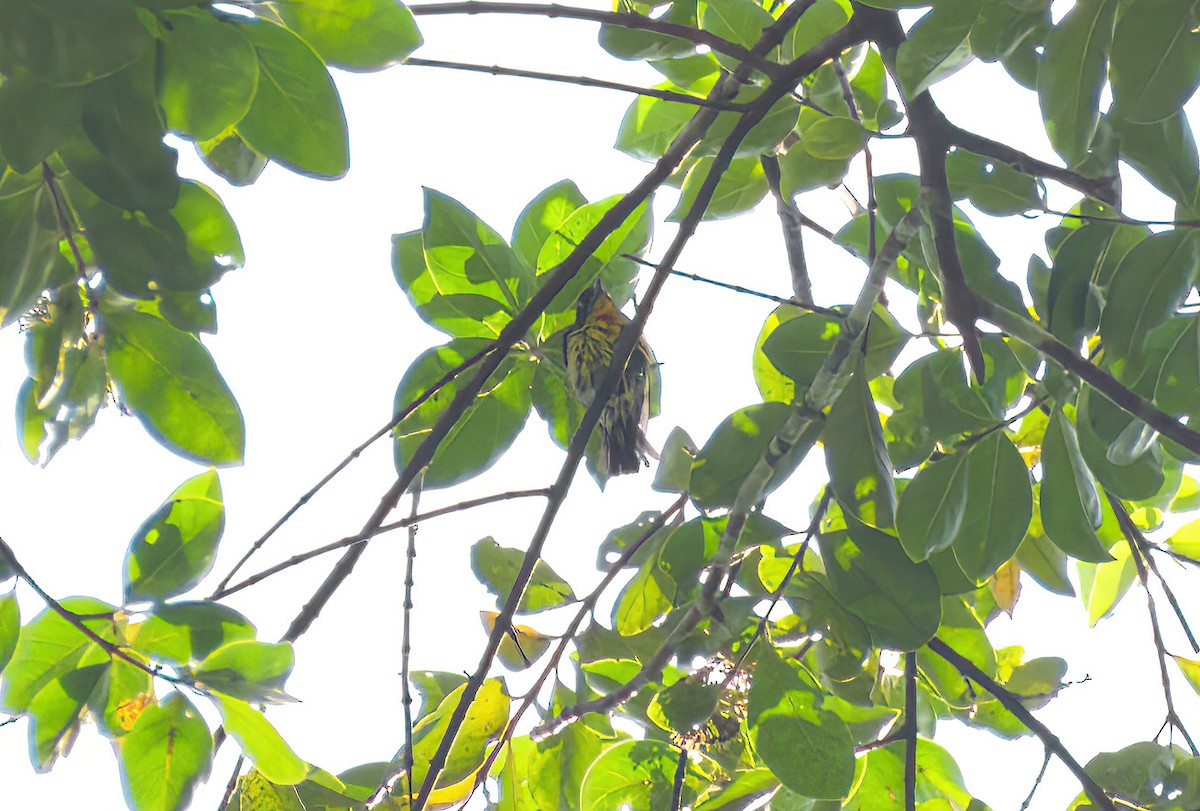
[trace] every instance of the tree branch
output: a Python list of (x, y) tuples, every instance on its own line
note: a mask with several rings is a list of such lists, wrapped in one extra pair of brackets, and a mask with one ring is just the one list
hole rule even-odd
[(734, 102), (711, 102), (703, 98), (675, 91), (642, 87), (581, 76), (575, 76), (503, 67), (496, 65), (489, 66), (476, 64), (409, 57), (403, 64), (411, 66), (438, 68), (523, 78), (528, 78), (587, 87), (614, 90), (669, 101), (720, 110), (739, 112), (745, 109), (745, 104)]
[(905, 719), (904, 723), (905, 739), (904, 782), (905, 811), (916, 811), (917, 747), (917, 672), (916, 653), (906, 651), (904, 672), (905, 686)]
[[(538, 561), (544, 541), (566, 495), (592, 431), (614, 390), (668, 274), (661, 270), (653, 277), (634, 319), (623, 328), (614, 347), (609, 366), (568, 448), (568, 453), (531, 543), (475, 672), (471, 675), (434, 756), (413, 809), (423, 809), (442, 769), (452, 743), (478, 690), (482, 686), (504, 633), (510, 625), (518, 603)], [(659, 265), (666, 270), (672, 267), (701, 220), (720, 179), (744, 137), (791, 88), (796, 81), (857, 40), (858, 28), (853, 21), (787, 66), (787, 77), (774, 81), (760, 93), (723, 142), (698, 193)], [(763, 34), (751, 53), (761, 56), (773, 48), (811, 3), (800, 2), (789, 7)], [(709, 97), (716, 99), (730, 98), (749, 71), (745, 62), (730, 75), (720, 78)], [(707, 131), (716, 113), (701, 108), (685, 130)], [(700, 139), (687, 135), (689, 146)], [(686, 139), (683, 133), (675, 143)]]
[(1031, 347), (1069, 372), (1093, 387), (1113, 403), (1163, 435), (1194, 452), (1200, 453), (1200, 433), (1183, 424), (1122, 384), (1107, 371), (1091, 363), (1031, 320), (996, 305), (983, 297), (974, 296), (980, 317), (990, 322), (1012, 337)]
[(1188, 744), (1193, 756), (1200, 756), (1195, 743), (1188, 732), (1175, 708), (1167, 664), (1168, 653), (1165, 647), (1154, 599), (1149, 584), (1149, 578), (1144, 558), (1148, 544), (1121, 501), (1106, 492), (1106, 497), (1114, 512), (1128, 545), (1137, 570), (1139, 581), (1146, 595), (1154, 645), (1156, 650), (1163, 692), (1167, 710), (1164, 727), (1178, 730)]
[(779, 158), (773, 155), (762, 155), (760, 159), (769, 188), (775, 199), (777, 211), (781, 224), (786, 252), (788, 257), (794, 300), (809, 305), (813, 300), (812, 286), (807, 267), (803, 245), (802, 222), (800, 213), (794, 202), (782, 193)]
[(177, 685), (200, 689), (192, 680), (169, 674), (127, 653), (123, 647), (105, 639), (88, 627), (83, 618), (66, 608), (39, 585), (29, 574), (6, 542), (0, 537), (0, 562), (6, 563), (10, 570), (36, 593), (48, 607), (108, 654), (110, 658), (118, 658), (152, 677), (160, 678)]
[(1060, 759), (1080, 783), (1091, 802), (1104, 811), (1116, 811), (1115, 805), (1103, 790), (1047, 727), (1036, 719), (1017, 697), (940, 639), (936, 636), (926, 644), (930, 649), (948, 662), (965, 677), (977, 683), (990, 693), (1011, 713), (1039, 738), (1045, 747)]
[(231, 586), (224, 587), (210, 596), (209, 600), (217, 600), (244, 589), (298, 564), (336, 550), (360, 544), (380, 535), (437, 517), (497, 502), (521, 498), (545, 496), (549, 494), (548, 488), (509, 491), (465, 501), (378, 527), (370, 532), (347, 537), (297, 555), (259, 572)]
[(209, 599), (214, 600), (239, 589), (227, 590), (226, 588), (232, 578), (248, 561), (289, 519), (312, 499), (317, 493), (375, 442), (388, 434), (404, 419), (458, 376), (478, 363), (489, 353), (495, 349), (496, 344), (493, 342), (448, 371), (432, 385), (397, 413), (383, 426), (357, 447), (289, 508), (251, 547), (220, 582)]
[(1053, 180), (1102, 202), (1115, 206), (1118, 202), (1116, 178), (1089, 178), (1065, 168), (1056, 166), (1032, 157), (1010, 146), (965, 130), (943, 118), (940, 125), (948, 142), (974, 153), (991, 158), (1027, 175)]
[(575, 19), (632, 29), (657, 32), (709, 47), (714, 51), (733, 57), (774, 78), (780, 74), (782, 66), (764, 59), (765, 53), (754, 53), (737, 44), (708, 32), (687, 26), (632, 13), (610, 12), (552, 4), (485, 2), (467, 0), (463, 2), (437, 3), (409, 5), (409, 9), (416, 16), (463, 14), (503, 14)]
[(407, 799), (411, 801), (413, 794), (412, 772), (413, 768), (413, 753), (412, 740), (413, 732), (412, 705), (413, 701), (410, 682), (411, 634), (411, 622), (413, 605), (412, 594), (414, 583), (414, 566), (416, 554), (416, 535), (419, 524), (416, 520), (423, 476), (418, 476), (411, 489), (412, 501), (409, 519), (408, 540), (406, 555), (405, 583), (403, 609), (402, 653), (402, 700), (404, 712), (405, 732), (404, 763), (407, 787)]

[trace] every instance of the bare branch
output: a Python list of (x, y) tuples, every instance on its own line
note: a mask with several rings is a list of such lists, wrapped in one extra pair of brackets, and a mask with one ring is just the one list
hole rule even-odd
[(1053, 180), (1097, 200), (1115, 205), (1117, 201), (1117, 178), (1089, 178), (1065, 168), (1056, 166), (1034, 158), (1010, 146), (970, 132), (943, 119), (940, 124), (944, 129), (946, 140), (950, 143), (985, 157), (989, 157), (1027, 175)]
[(216, 599), (234, 591), (226, 588), (234, 575), (295, 513), (309, 502), (317, 493), (375, 442), (388, 434), (404, 419), (461, 374), (478, 363), (495, 348), (496, 344), (492, 343), (477, 352), (447, 372), (420, 395), (393, 416), (388, 423), (379, 429), (341, 461), (285, 512), (251, 547), (220, 582), (209, 599)]
[(917, 745), (917, 677), (918, 671), (915, 652), (906, 652), (905, 657), (904, 677), (905, 681), (905, 719), (904, 723), (905, 739), (904, 783), (905, 811), (916, 811)]
[(246, 588), (296, 565), (336, 550), (360, 544), (380, 535), (427, 520), (497, 502), (530, 497), (543, 497), (549, 494), (548, 488), (508, 491), (461, 502), (378, 527), (370, 532), (350, 536), (294, 556), (251, 576), (236, 584), (221, 589), (210, 596), (210, 600), (220, 599)]
[(1163, 638), (1153, 595), (1150, 588), (1147, 568), (1144, 560), (1148, 544), (1121, 501), (1110, 494), (1106, 493), (1107, 499), (1113, 510), (1127, 542), (1137, 570), (1139, 581), (1146, 595), (1154, 645), (1156, 650), (1163, 692), (1167, 710), (1165, 727), (1178, 730), (1185, 740), (1194, 756), (1200, 756), (1200, 751), (1188, 732), (1175, 708), (1169, 677), (1167, 662), (1168, 653)]
[(1045, 747), (1043, 762), (1035, 781), (1019, 810), (1020, 811), (1027, 811), (1039, 786), (1044, 778), (1047, 769), (1052, 757), (1051, 751)]
[(675, 91), (647, 88), (581, 76), (574, 76), (504, 67), (409, 57), (404, 64), (411, 66), (438, 68), (523, 78), (528, 78), (587, 87), (613, 90), (685, 104), (722, 110), (739, 112), (744, 110), (747, 105), (734, 102), (717, 102)]
[(423, 481), (423, 476), (419, 474), (411, 489), (412, 499), (409, 521), (406, 557), (405, 586), (403, 607), (402, 656), (402, 700), (404, 711), (405, 731), (404, 764), (407, 787), (407, 799), (411, 801), (413, 794), (412, 772), (413, 768), (413, 753), (412, 740), (413, 732), (412, 705), (413, 701), (410, 682), (412, 595), (414, 583), (414, 566), (416, 554), (416, 536), (418, 525), (416, 518)]
[(81, 617), (68, 609), (43, 589), (29, 574), (17, 558), (7, 543), (0, 537), (0, 562), (6, 563), (11, 571), (37, 594), (47, 606), (108, 654), (112, 658), (118, 658), (153, 677), (161, 678), (174, 684), (200, 689), (189, 679), (169, 674), (131, 655), (122, 647), (105, 639), (91, 629)]
[(1019, 698), (994, 680), (969, 660), (954, 650), (939, 638), (935, 637), (927, 643), (928, 648), (947, 661), (965, 677), (980, 685), (992, 695), (1036, 736), (1040, 739), (1044, 746), (1061, 760), (1077, 779), (1092, 803), (1104, 811), (1117, 811), (1114, 803), (1064, 746), (1061, 741), (1022, 704)]
[(575, 19), (633, 29), (657, 32), (709, 47), (714, 51), (731, 56), (773, 78), (780, 74), (782, 66), (764, 59), (765, 54), (754, 53), (737, 44), (707, 32), (688, 26), (633, 13), (610, 12), (552, 4), (486, 2), (468, 0), (464, 2), (438, 3), (409, 5), (409, 9), (416, 16), (460, 14), (503, 14)]
[(778, 157), (774, 155), (763, 155), (760, 159), (768, 185), (776, 201), (777, 212), (781, 222), (785, 247), (788, 259), (794, 299), (805, 304), (810, 304), (813, 300), (812, 288), (803, 247), (802, 221), (800, 213), (793, 200), (784, 195), (781, 189), (780, 167)]

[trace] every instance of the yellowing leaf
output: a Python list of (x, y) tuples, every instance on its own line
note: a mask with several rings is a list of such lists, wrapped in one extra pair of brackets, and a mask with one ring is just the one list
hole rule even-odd
[(1019, 577), (1021, 570), (1015, 559), (1010, 559), (998, 569), (994, 577), (989, 584), (992, 595), (1000, 609), (1011, 617), (1020, 593), (1020, 584)]

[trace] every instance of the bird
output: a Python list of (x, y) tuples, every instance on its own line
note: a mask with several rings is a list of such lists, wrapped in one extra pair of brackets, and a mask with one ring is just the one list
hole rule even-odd
[[(649, 462), (648, 456), (657, 458), (644, 433), (648, 424), (650, 400), (649, 393), (651, 368), (655, 365), (654, 357), (644, 337), (640, 335), (614, 391), (599, 416), (600, 442), (596, 469), (602, 480), (612, 476), (636, 473)], [(617, 307), (598, 280), (583, 292), (576, 304), (576, 319), (563, 336), (563, 353), (568, 385), (582, 406), (589, 407), (612, 361), (614, 347), (622, 330), (630, 321)]]

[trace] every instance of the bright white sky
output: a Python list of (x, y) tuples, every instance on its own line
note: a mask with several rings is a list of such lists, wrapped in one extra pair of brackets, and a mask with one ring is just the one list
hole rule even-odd
[[(421, 185), (451, 194), (506, 236), (527, 200), (558, 179), (572, 178), (592, 201), (628, 190), (648, 168), (610, 148), (631, 95), (525, 80), (402, 67), (374, 75), (336, 75), (350, 124), (352, 169), (336, 184), (307, 180), (272, 165), (255, 186), (235, 190), (209, 174), (186, 147), (179, 167), (218, 190), (240, 227), (249, 263), (216, 287), (221, 333), (206, 340), (247, 416), (246, 466), (222, 472), (228, 523), (216, 571), (222, 574), (294, 500), (389, 417), (395, 385), (415, 355), (444, 339), (417, 318), (391, 276), (389, 236), (421, 226)], [(6, 497), (0, 531), (36, 579), (55, 596), (85, 594), (120, 603), (123, 550), (139, 524), (175, 487), (200, 469), (156, 445), (135, 421), (107, 408), (87, 438), (64, 449), (46, 470), (27, 465), (9, 429), (0, 443), (0, 477)], [(374, 541), (351, 580), (299, 644), (288, 691), (303, 703), (271, 709), (270, 718), (302, 757), (331, 771), (391, 757), (403, 740), (399, 670), (404, 538), (397, 534)], [(1081, 680), (1038, 714), (1081, 759), (1154, 735), (1165, 715), (1143, 596), (1134, 590), (1116, 615), (1089, 632), (1080, 601), (1052, 598), (1026, 579), (1014, 620), (999, 619), (988, 629), (995, 645), (1024, 643), (1030, 656), (1069, 653), (1068, 680)], [(672, 278), (646, 330), (663, 368), (663, 413), (650, 427), (656, 445), (678, 424), (701, 444), (729, 411), (759, 400), (750, 372), (750, 351), (771, 303)], [(476, 612), (494, 604), (468, 570), (468, 549), (485, 534), (508, 546), (525, 547), (542, 507), (540, 501), (507, 503), (426, 523), (419, 531), (413, 669), (473, 670), (485, 637)], [(659, 79), (648, 67), (613, 60), (598, 47), (592, 23), (488, 16), (420, 19), (426, 42), (418, 56), (586, 75), (648, 86)], [(28, 764), (24, 722), (0, 730), (5, 792), (14, 807), (87, 796), (92, 809), (124, 808), (114, 757), (108, 744), (90, 727), (50, 775), (36, 775)], [(594, 549), (607, 531), (671, 500), (650, 490), (648, 473), (612, 481), (604, 498), (582, 472), (547, 546), (547, 558), (582, 595), (597, 581)], [(766, 201), (751, 215), (701, 226), (678, 267), (786, 296), (791, 291), (773, 203)], [(249, 566), (250, 571), (356, 531), (395, 477), (390, 446), (381, 442), (294, 519)], [(975, 64), (933, 90), (953, 120), (1053, 161), (1033, 94), (1016, 87), (997, 67)], [(971, 791), (998, 811), (1018, 808), (1041, 763), (1041, 746), (1032, 738), (1009, 744), (985, 733), (942, 724), (937, 740), (955, 751)], [(512, 488), (546, 486), (563, 460), (535, 415), (513, 448), (492, 470), (454, 491), (425, 493), (423, 509)], [(329, 557), (291, 570), (230, 599), (259, 626), (260, 639), (275, 641), (334, 561)], [(852, 301), (865, 269), (811, 234), (805, 241), (820, 303)], [(1023, 279), (1029, 254), (1045, 251), (1040, 237), (1050, 220), (1001, 225), (976, 217), (1011, 278)], [(767, 513), (799, 529), (824, 468), (817, 454), (768, 502)], [(0, 335), (0, 403), (13, 403), (24, 375), (23, 338), (11, 328)], [(1079, 792), (1069, 774), (1055, 761), (1031, 809), (1059, 811)], [(1126, 210), (1133, 216), (1170, 217), (1162, 198), (1129, 172)], [(237, 752), (228, 742), (192, 807), (215, 809)], [(800, 198), (801, 210), (835, 229), (845, 217), (839, 197), (823, 190)], [(906, 142), (875, 144), (877, 173), (915, 169)], [(1176, 697), (1185, 718), (1198, 718), (1195, 696), (1176, 678)], [(1200, 600), (1182, 586), (1183, 573), (1167, 566), (1192, 617), (1200, 617)], [(1169, 648), (1188, 652), (1169, 615), (1163, 618)], [(660, 219), (672, 208), (676, 192), (667, 189), (655, 201)], [(1051, 204), (1066, 208), (1076, 197), (1052, 188)], [(25, 618), (43, 607), (22, 589)], [(673, 225), (656, 234), (656, 252), (670, 243)], [(553, 631), (566, 621), (537, 617), (532, 624)], [(860, 162), (849, 175), (857, 194), (863, 187)], [(905, 294), (889, 291), (902, 310)]]

